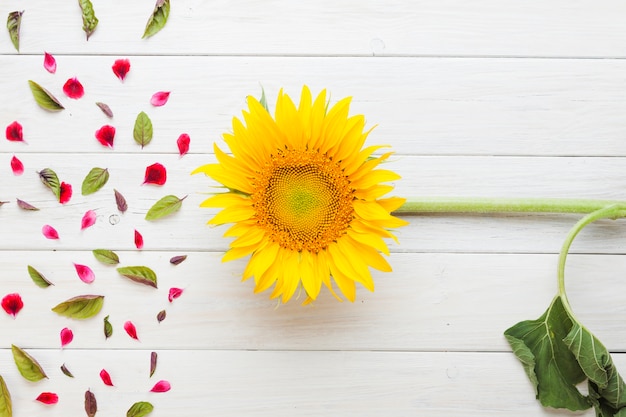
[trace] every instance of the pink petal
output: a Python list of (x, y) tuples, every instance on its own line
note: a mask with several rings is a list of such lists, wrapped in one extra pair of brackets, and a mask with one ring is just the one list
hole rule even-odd
[(92, 210), (88, 210), (84, 215), (81, 222), (81, 230), (83, 230), (94, 225), (96, 221), (96, 212)]
[(63, 91), (69, 98), (74, 99), (80, 99), (84, 94), (84, 89), (82, 85), (76, 77), (67, 80), (63, 87)]
[(14, 121), (6, 127), (6, 139), (10, 141), (22, 142), (23, 140), (23, 130), (22, 126), (19, 122), (15, 121)]
[(13, 293), (5, 296), (1, 301), (1, 305), (5, 312), (15, 318), (15, 317), (24, 306), (21, 296), (17, 293)]
[(170, 92), (159, 91), (161, 92), (154, 93), (150, 101), (152, 105), (158, 107), (158, 106), (162, 106), (166, 104), (169, 98)]
[(177, 140), (177, 144), (179, 151), (179, 155), (182, 156), (188, 153), (189, 149), (190, 141), (190, 137), (188, 134), (184, 133), (182, 134), (181, 134)]
[(168, 299), (170, 303), (175, 299), (180, 297), (182, 294), (184, 289), (178, 288), (173, 287), (169, 289)]
[(130, 61), (127, 59), (119, 59), (114, 62), (112, 69), (115, 75), (123, 82), (125, 78), (130, 69)]
[(114, 386), (114, 385), (108, 372), (104, 369), (103, 368), (100, 372), (100, 377), (105, 385), (110, 386)]
[(88, 283), (92, 283), (95, 279), (95, 275), (92, 269), (88, 266), (74, 263), (74, 266), (79, 277), (83, 282)]
[(164, 380), (159, 380), (153, 387), (150, 391), (151, 392), (161, 393), (169, 391), (171, 389), (171, 385), (168, 381)]
[(24, 171), (24, 166), (22, 162), (15, 156), (13, 156), (11, 160), (11, 167), (14, 175), (17, 176), (22, 175)]
[(137, 249), (142, 249), (144, 245), (143, 237), (136, 229), (134, 232), (134, 237), (135, 245)]
[(154, 163), (156, 164), (151, 165), (146, 168), (144, 182), (143, 184), (149, 184), (162, 185), (166, 183), (167, 177), (166, 169), (163, 165), (159, 163)]
[(56, 72), (57, 66), (54, 56), (46, 52), (45, 51), (44, 60), (44, 68), (49, 72), (54, 74)]
[(124, 325), (124, 329), (131, 338), (138, 340), (138, 338), (135, 325), (130, 321), (126, 321)]
[(44, 236), (48, 239), (59, 239), (59, 235), (57, 231), (52, 226), (48, 225), (44, 225), (42, 228), (42, 232)]
[(61, 345), (63, 347), (72, 342), (73, 338), (73, 333), (71, 329), (67, 328), (63, 328), (60, 333)]
[(96, 131), (95, 136), (98, 141), (103, 145), (108, 147), (113, 148), (113, 145), (116, 131), (115, 127), (109, 125), (105, 125)]
[(64, 182), (61, 182), (60, 186), (60, 190), (59, 201), (62, 204), (68, 203), (72, 196), (72, 185)]
[(57, 404), (58, 402), (58, 396), (56, 393), (46, 392), (42, 392), (36, 399), (36, 401), (38, 401), (44, 404), (52, 405), (53, 404)]

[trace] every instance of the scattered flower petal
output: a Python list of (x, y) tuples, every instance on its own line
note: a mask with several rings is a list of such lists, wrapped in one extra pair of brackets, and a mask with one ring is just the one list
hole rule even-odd
[(83, 282), (88, 283), (92, 283), (95, 279), (95, 275), (92, 269), (88, 266), (74, 263), (74, 266), (79, 277)]
[(23, 129), (22, 125), (18, 122), (14, 121), (6, 127), (6, 139), (10, 141), (21, 142), (23, 141)]
[(166, 315), (166, 310), (161, 310), (157, 315), (157, 320), (159, 323), (165, 320), (167, 313)]
[(15, 318), (15, 317), (24, 306), (21, 296), (17, 293), (12, 293), (5, 296), (2, 300), (1, 305), (5, 312)]
[(73, 338), (73, 333), (71, 329), (67, 328), (63, 328), (60, 333), (61, 345), (63, 347), (72, 342)]
[(101, 102), (97, 102), (95, 103), (107, 117), (111, 118), (113, 117), (113, 113), (109, 106), (106, 104)]
[(144, 245), (143, 237), (140, 232), (138, 232), (135, 228), (134, 235), (134, 239), (135, 245), (137, 249), (142, 249)]
[(161, 185), (165, 184), (167, 177), (166, 169), (163, 165), (159, 163), (154, 163), (156, 164), (151, 165), (146, 168), (144, 182), (143, 184), (150, 184)]
[(165, 380), (159, 380), (153, 387), (150, 391), (151, 392), (161, 393), (169, 391), (171, 388), (171, 386), (169, 382)]
[(150, 102), (153, 106), (158, 107), (162, 106), (166, 104), (169, 98), (170, 92), (159, 91), (159, 92), (154, 93), (152, 97), (151, 98)]
[(173, 287), (169, 289), (168, 299), (170, 303), (175, 299), (180, 297), (182, 294), (184, 289), (178, 288)]
[(76, 77), (67, 80), (63, 87), (63, 90), (66, 95), (67, 96), (72, 99), (81, 99), (84, 95), (84, 89), (82, 85)]
[(24, 166), (22, 162), (15, 156), (13, 156), (10, 163), (13, 173), (15, 176), (19, 176), (23, 174), (24, 172)]
[(48, 225), (44, 225), (42, 228), (42, 232), (44, 236), (48, 239), (53, 239), (51, 240), (59, 239), (59, 235), (57, 231), (52, 226)]
[(130, 61), (127, 59), (119, 59), (114, 62), (112, 69), (115, 75), (123, 82), (125, 78), (130, 69)]
[(95, 136), (98, 141), (104, 146), (111, 148), (113, 148), (114, 140), (116, 131), (115, 127), (108, 125), (104, 125), (99, 129), (95, 132)]
[(68, 203), (72, 196), (72, 185), (64, 182), (61, 182), (60, 186), (60, 190), (59, 201), (62, 204)]
[(124, 329), (129, 336), (134, 339), (138, 340), (138, 338), (135, 325), (130, 321), (128, 321), (124, 323)]
[(53, 404), (57, 404), (58, 402), (58, 396), (56, 393), (46, 392), (42, 392), (36, 399), (36, 401), (38, 401), (44, 404), (52, 405)]
[(50, 73), (54, 74), (56, 71), (57, 67), (56, 60), (53, 55), (49, 54), (50, 53), (45, 52), (44, 59), (44, 68)]
[(110, 386), (114, 386), (114, 385), (108, 372), (104, 369), (103, 368), (100, 372), (100, 377), (105, 385)]
[(181, 134), (177, 140), (177, 145), (179, 150), (179, 154), (181, 157), (187, 153), (188, 153), (190, 144), (190, 137), (188, 134), (184, 133), (182, 134)]
[(81, 222), (81, 230), (83, 230), (94, 225), (96, 221), (96, 212), (93, 210), (88, 210), (84, 215)]
[(178, 265), (187, 259), (187, 255), (179, 255), (171, 258), (169, 262), (174, 265)]

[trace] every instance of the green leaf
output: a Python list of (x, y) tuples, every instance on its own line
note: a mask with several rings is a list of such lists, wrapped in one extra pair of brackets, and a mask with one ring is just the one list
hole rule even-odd
[(71, 298), (63, 302), (52, 308), (53, 311), (60, 315), (76, 319), (86, 319), (94, 316), (99, 313), (103, 305), (104, 296), (96, 295), (84, 295)]
[(34, 283), (38, 286), (42, 288), (46, 288), (53, 284), (48, 280), (38, 271), (33, 267), (29, 265), (27, 266), (28, 272), (29, 274)]
[(93, 9), (93, 6), (90, 0), (79, 0), (79, 5), (82, 11), (83, 29), (86, 34), (86, 39), (88, 40), (95, 30), (98, 24), (98, 20)]
[(152, 123), (150, 119), (146, 113), (142, 111), (138, 115), (136, 119), (133, 131), (133, 135), (134, 139), (142, 148), (151, 142), (153, 135), (153, 128)]
[(169, 16), (170, 8), (170, 0), (157, 0), (155, 7), (152, 14), (148, 19), (142, 39), (152, 36), (158, 32), (164, 27), (167, 22)]
[(89, 195), (94, 193), (102, 188), (107, 182), (109, 178), (109, 174), (108, 169), (98, 168), (100, 167), (93, 167), (90, 171), (85, 178), (82, 183), (81, 191), (82, 195)]
[(39, 177), (42, 183), (51, 190), (58, 199), (60, 195), (60, 182), (56, 173), (52, 169), (48, 168), (45, 168), (38, 172)]
[(104, 331), (105, 339), (107, 339), (112, 336), (113, 330), (113, 328), (111, 324), (108, 319), (110, 319), (109, 318), (108, 314), (104, 319)]
[(47, 378), (47, 376), (37, 361), (31, 356), (19, 347), (12, 345), (12, 352), (15, 363), (21, 375), (26, 379), (30, 381), (35, 382), (45, 378)]
[(35, 100), (40, 107), (46, 110), (51, 111), (60, 111), (64, 109), (63, 105), (47, 90), (35, 82), (31, 80), (28, 81), (32, 93)]
[(127, 417), (143, 417), (151, 413), (154, 407), (151, 403), (147, 402), (137, 402), (131, 406), (127, 413)]
[(7, 28), (12, 42), (16, 50), (19, 52), (20, 31), (21, 19), (24, 11), (13, 11), (8, 14), (7, 23)]
[(125, 267), (116, 268), (119, 274), (136, 282), (156, 288), (157, 288), (157, 277), (155, 272), (151, 269), (147, 267), (143, 266), (129, 266)]
[(114, 265), (119, 264), (119, 256), (114, 252), (110, 250), (102, 249), (96, 249), (92, 251), (95, 258), (102, 263), (110, 265)]
[(181, 199), (174, 195), (169, 195), (164, 197), (159, 200), (150, 208), (146, 214), (145, 219), (149, 221), (153, 221), (172, 214), (180, 210), (182, 203), (187, 196), (186, 196)]
[(269, 109), (264, 89), (262, 86), (262, 93), (260, 101), (260, 103), (267, 112), (269, 113)]
[(12, 417), (12, 402), (11, 398), (10, 393), (2, 376), (0, 374), (0, 417)]

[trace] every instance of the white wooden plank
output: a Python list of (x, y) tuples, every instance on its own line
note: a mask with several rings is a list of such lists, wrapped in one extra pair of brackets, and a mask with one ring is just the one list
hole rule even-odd
[[(85, 41), (79, 7), (74, 2), (27, 5), (17, 0), (9, 0), (0, 5), (0, 15), (5, 16), (12, 10), (24, 10), (21, 44), (21, 53), (41, 53), (45, 50), (56, 53), (105, 54), (179, 54), (345, 55), (528, 56), (587, 57), (626, 56), (624, 41), (626, 37), (623, 21), (626, 10), (622, 2), (615, 0), (587, 0), (574, 2), (563, 0), (500, 1), (496, 0), (482, 0), (469, 3), (460, 0), (396, 1), (319, 1), (308, 4), (298, 4), (285, 0), (259, 2), (247, 0), (229, 1), (180, 0), (172, 5), (169, 22), (159, 34), (148, 40), (141, 39), (146, 22), (154, 6), (154, 0), (126, 1), (92, 1), (100, 23), (89, 41)], [(7, 41), (0, 44), (0, 53), (16, 53), (11, 44)]]
[[(370, 137), (371, 143), (391, 144), (397, 152), (421, 155), (525, 155), (626, 156), (623, 132), (626, 128), (626, 100), (622, 91), (626, 62), (619, 60), (432, 59), (390, 58), (382, 60), (357, 58), (168, 57), (131, 57), (131, 71), (123, 84), (110, 71), (115, 57), (58, 56), (59, 71), (56, 75), (48, 74), (42, 67), (43, 56), (0, 56), (0, 65), (4, 75), (0, 80), (0, 125), (2, 129), (16, 119), (23, 125), (27, 144), (0, 142), (0, 152), (99, 152), (103, 148), (94, 138), (95, 131), (106, 123), (117, 127), (115, 151), (141, 152), (132, 139), (133, 122), (140, 111), (146, 111), (153, 120), (156, 137), (148, 150), (155, 152), (177, 153), (175, 141), (183, 131), (192, 137), (191, 153), (211, 153), (213, 141), (220, 141), (222, 133), (231, 131), (232, 116), (240, 117), (247, 95), (259, 95), (264, 85), (271, 105), (282, 86), (297, 100), (303, 83), (310, 85), (314, 93), (326, 87), (334, 100), (347, 96), (353, 96), (352, 114), (365, 114), (369, 126), (378, 125)], [(28, 88), (27, 79), (33, 79), (56, 95), (68, 109), (60, 113), (49, 113), (37, 107)], [(66, 79), (78, 76), (87, 91), (79, 101), (67, 99), (61, 89)], [(170, 101), (163, 108), (153, 108), (149, 103), (150, 95), (159, 90), (171, 91)], [(96, 100), (108, 103), (116, 116), (111, 121), (95, 105)]]

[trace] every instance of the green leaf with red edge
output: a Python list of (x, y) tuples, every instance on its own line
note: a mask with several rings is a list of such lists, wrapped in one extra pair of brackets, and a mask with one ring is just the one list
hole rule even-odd
[(60, 315), (75, 319), (88, 319), (98, 314), (103, 306), (104, 296), (98, 295), (83, 295), (71, 298), (63, 302), (52, 308), (53, 311)]
[(21, 375), (26, 379), (32, 382), (38, 381), (47, 377), (40, 364), (30, 355), (20, 348), (15, 345), (11, 346), (14, 361)]
[(38, 172), (41, 182), (53, 192), (57, 199), (59, 199), (60, 193), (60, 182), (56, 173), (51, 168), (45, 168)]
[(16, 199), (18, 207), (21, 209), (29, 211), (39, 211), (39, 208), (36, 207), (20, 199)]
[(123, 276), (133, 281), (156, 288), (157, 288), (157, 277), (155, 272), (151, 269), (145, 266), (129, 266), (117, 268), (118, 273)]
[(150, 402), (137, 402), (131, 406), (127, 413), (127, 417), (143, 417), (149, 414), (153, 411), (154, 407)]
[(153, 126), (151, 120), (147, 114), (143, 111), (138, 114), (136, 119), (133, 131), (133, 135), (134, 139), (142, 148), (151, 142), (153, 135)]
[(150, 16), (145, 28), (144, 35), (143, 33), (142, 39), (152, 36), (158, 32), (164, 27), (167, 22), (169, 16), (170, 8), (170, 0), (157, 0), (152, 15)]
[(33, 282), (38, 286), (42, 288), (46, 288), (54, 284), (47, 279), (46, 280), (45, 276), (38, 271), (33, 267), (30, 265), (28, 265), (27, 268), (29, 274)]
[(21, 20), (24, 11), (13, 11), (8, 14), (7, 23), (7, 28), (13, 45), (19, 53), (20, 32)]
[(37, 83), (31, 80), (28, 80), (29, 86), (31, 90), (33, 96), (37, 104), (42, 108), (49, 111), (60, 111), (64, 109), (64, 107), (55, 96), (50, 93), (49, 91), (42, 87)]
[(102, 249), (96, 249), (92, 251), (95, 258), (99, 261), (104, 264), (110, 265), (114, 265), (119, 264), (119, 256), (114, 252), (110, 250)]
[(109, 174), (108, 169), (105, 168), (93, 167), (84, 179), (82, 183), (81, 190), (82, 195), (89, 195), (94, 193), (99, 190), (108, 182), (109, 178)]
[(182, 203), (187, 197), (179, 198), (174, 195), (169, 195), (162, 198), (155, 203), (149, 210), (146, 214), (145, 219), (149, 221), (153, 221), (172, 214), (180, 210)]
[(90, 0), (79, 0), (79, 5), (82, 11), (83, 29), (86, 34), (87, 41), (95, 30), (98, 24), (98, 20), (96, 16), (94, 11), (93, 6)]
[(0, 374), (0, 417), (12, 417), (12, 402), (10, 393), (2, 376)]

